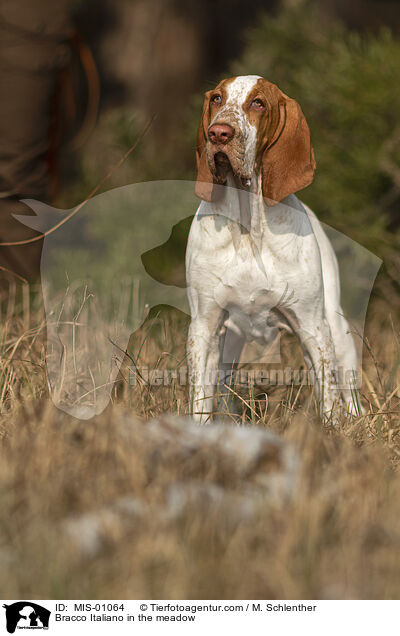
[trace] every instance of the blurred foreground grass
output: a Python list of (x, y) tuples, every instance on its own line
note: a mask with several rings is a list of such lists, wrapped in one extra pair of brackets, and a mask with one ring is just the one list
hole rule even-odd
[[(243, 425), (268, 427), (295, 445), (300, 457), (300, 472), (291, 502), (284, 506), (266, 505), (261, 499), (250, 519), (237, 513), (233, 521), (227, 512), (239, 496), (248, 497), (252, 477), (233, 478), (232, 470), (219, 464), (211, 446), (201, 447), (184, 460), (160, 444), (146, 444), (146, 421), (171, 413), (187, 412), (187, 387), (178, 385), (151, 387), (139, 380), (133, 387), (128, 380), (127, 360), (113, 394), (113, 403), (103, 414), (90, 421), (78, 421), (54, 409), (47, 395), (43, 358), (43, 328), (27, 329), (22, 321), (8, 320), (3, 328), (1, 346), (0, 493), (0, 595), (4, 598), (231, 598), (398, 598), (400, 594), (400, 473), (400, 387), (398, 367), (400, 352), (399, 333), (388, 310), (378, 299), (369, 312), (362, 395), (366, 415), (351, 420), (343, 417), (337, 429), (320, 426), (308, 387), (271, 387), (267, 400), (254, 389), (243, 393)], [(131, 339), (129, 351), (139, 364), (150, 368), (177, 369), (185, 364), (186, 317), (182, 314), (155, 312)], [(169, 488), (211, 485), (221, 498), (190, 501), (176, 514), (169, 514)], [(89, 534), (84, 550), (66, 529), (78, 519)], [(295, 343), (289, 339), (283, 342), (283, 361), (301, 354)], [(166, 513), (158, 516), (142, 513), (160, 505)], [(40, 325), (38, 313), (30, 319)]]

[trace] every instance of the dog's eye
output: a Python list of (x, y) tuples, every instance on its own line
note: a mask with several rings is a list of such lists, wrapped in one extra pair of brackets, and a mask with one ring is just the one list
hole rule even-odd
[(264, 104), (261, 99), (257, 98), (258, 99), (254, 99), (251, 103), (251, 107), (255, 109), (260, 110), (264, 108)]
[(211, 99), (211, 103), (214, 104), (218, 105), (221, 104), (222, 100), (222, 97), (220, 95), (216, 94)]

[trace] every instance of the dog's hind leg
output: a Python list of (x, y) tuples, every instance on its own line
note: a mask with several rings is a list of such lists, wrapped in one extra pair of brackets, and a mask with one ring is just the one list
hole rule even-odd
[(342, 310), (340, 306), (335, 310), (327, 307), (326, 312), (334, 344), (337, 363), (338, 375), (338, 384), (345, 406), (346, 412), (350, 414), (356, 415), (364, 413), (360, 402), (358, 392), (358, 371), (357, 356), (354, 341), (349, 324), (342, 314)]

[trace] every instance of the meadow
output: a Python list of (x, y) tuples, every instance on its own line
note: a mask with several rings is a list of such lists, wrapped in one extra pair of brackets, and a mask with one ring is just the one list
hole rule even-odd
[[(204, 441), (187, 453), (183, 447), (185, 420), (175, 419), (188, 411), (187, 387), (178, 384), (151, 386), (139, 377), (133, 385), (129, 378), (130, 357), (126, 358), (113, 392), (113, 402), (102, 415), (83, 422), (57, 410), (48, 398), (43, 355), (43, 326), (33, 302), (29, 319), (39, 326), (28, 329), (27, 304), (19, 319), (5, 319), (2, 335), (0, 453), (0, 525), (1, 595), (5, 598), (159, 598), (210, 599), (270, 598), (275, 599), (398, 598), (400, 591), (399, 457), (400, 451), (399, 335), (388, 307), (377, 298), (371, 303), (365, 336), (362, 399), (366, 414), (355, 418), (342, 417), (338, 427), (320, 424), (310, 387), (271, 387), (267, 398), (254, 387), (241, 391), (241, 422), (233, 421), (227, 425), (272, 430), (295, 449), (300, 465), (289, 501), (271, 500), (257, 490), (265, 465), (244, 472), (221, 457), (216, 447)], [(184, 364), (187, 320), (180, 312), (163, 312), (161, 307), (132, 337), (128, 350), (144, 368), (177, 369)], [(183, 426), (168, 442), (148, 434), (152, 420), (166, 427)], [(301, 354), (297, 344), (288, 338), (282, 342), (282, 364)], [(253, 502), (250, 517), (242, 502)]]

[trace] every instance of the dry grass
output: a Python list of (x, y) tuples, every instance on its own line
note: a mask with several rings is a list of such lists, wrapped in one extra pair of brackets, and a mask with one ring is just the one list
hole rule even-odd
[[(122, 379), (114, 393), (114, 402), (104, 414), (88, 422), (74, 420), (53, 408), (46, 394), (43, 355), (43, 327), (27, 329), (26, 316), (5, 322), (1, 341), (0, 498), (0, 595), (4, 598), (278, 598), (283, 599), (332, 598), (400, 598), (400, 476), (398, 470), (400, 443), (399, 333), (386, 307), (377, 305), (369, 317), (362, 397), (367, 412), (363, 417), (342, 420), (339, 428), (324, 427), (317, 421), (309, 390), (277, 387), (269, 395), (268, 408), (255, 391), (242, 397), (249, 403), (242, 418), (250, 424), (271, 428), (297, 447), (302, 466), (292, 500), (287, 506), (259, 505), (250, 519), (229, 518), (226, 501), (235, 507), (235, 496), (245, 496), (250, 485), (245, 477), (233, 478), (232, 471), (221, 466), (211, 448), (202, 449), (186, 463), (163, 446), (150, 448), (143, 434), (147, 420), (168, 412), (185, 413), (187, 406), (186, 388), (178, 385), (150, 387), (141, 381), (134, 387)], [(176, 314), (149, 320), (133, 338), (129, 350), (142, 365), (175, 368), (184, 364), (185, 321)], [(225, 504), (206, 500), (193, 502), (174, 515), (142, 514), (167, 504), (169, 486), (189, 483), (214, 485), (224, 492)], [(94, 547), (80, 548), (66, 530), (70, 521), (82, 517), (103, 519), (101, 536)], [(37, 313), (29, 324), (41, 324)], [(120, 423), (129, 419), (128, 430)]]

